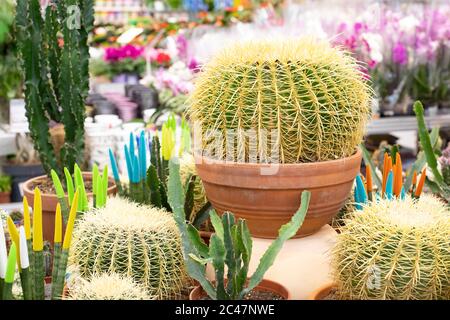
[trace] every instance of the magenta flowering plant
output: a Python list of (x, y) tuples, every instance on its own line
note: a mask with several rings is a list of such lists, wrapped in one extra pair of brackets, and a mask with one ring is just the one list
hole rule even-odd
[(146, 63), (144, 55), (144, 47), (140, 47), (131, 45), (127, 45), (120, 47), (105, 47), (103, 54), (103, 58), (94, 60), (91, 63), (91, 71), (94, 76), (105, 76), (112, 80), (116, 76), (124, 74), (134, 74), (140, 77), (144, 74)]
[(135, 60), (139, 58), (143, 58), (144, 50), (144, 48), (131, 45), (124, 45), (126, 46), (118, 47), (109, 47), (105, 48), (105, 52), (104, 57), (105, 61), (113, 63), (119, 61), (127, 59), (131, 59)]

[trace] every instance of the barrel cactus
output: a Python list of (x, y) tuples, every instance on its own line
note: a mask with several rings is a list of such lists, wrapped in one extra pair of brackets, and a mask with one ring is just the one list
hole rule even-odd
[(81, 277), (88, 279), (94, 274), (109, 273), (116, 273), (130, 276), (138, 283), (143, 285), (150, 296), (154, 296), (161, 299), (170, 298), (180, 293), (187, 279), (181, 245), (180, 235), (172, 215), (163, 210), (144, 205), (140, 205), (121, 198), (110, 198), (104, 208), (95, 209), (87, 214), (79, 221), (75, 232), (70, 254), (70, 261), (77, 269)]
[(450, 299), (450, 213), (446, 205), (433, 196), (424, 194), (418, 200), (407, 197), (403, 200), (398, 199), (374, 201), (353, 214), (350, 218), (345, 220), (345, 225), (338, 236), (336, 245), (333, 250), (333, 268), (337, 284), (337, 291), (340, 297), (346, 299), (394, 299), (398, 300), (415, 299)]
[[(311, 38), (304, 38), (296, 40), (267, 41), (240, 43), (226, 49), (207, 64), (197, 80), (195, 89), (190, 98), (189, 108), (191, 118), (202, 129), (202, 149), (210, 153), (209, 157), (245, 162), (255, 159), (260, 162), (268, 162), (272, 150), (276, 150), (279, 163), (291, 163), (325, 161), (351, 156), (355, 151), (357, 146), (362, 140), (366, 123), (370, 116), (371, 90), (362, 73), (357, 62), (348, 54), (322, 41)], [(222, 145), (217, 145), (216, 137), (220, 137)], [(235, 146), (234, 150), (230, 151), (230, 146)]]
[(75, 285), (70, 288), (67, 299), (70, 300), (150, 300), (151, 298), (147, 293), (144, 287), (138, 284), (130, 277), (114, 273), (110, 274), (95, 275), (88, 281), (81, 278)]

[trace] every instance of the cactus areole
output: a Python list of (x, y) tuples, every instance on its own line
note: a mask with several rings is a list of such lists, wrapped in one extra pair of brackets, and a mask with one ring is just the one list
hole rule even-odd
[(279, 227), (288, 221), (298, 207), (301, 191), (309, 189), (312, 193), (311, 203), (305, 222), (297, 236), (304, 236), (315, 232), (331, 220), (344, 204), (360, 165), (361, 155), (356, 146), (361, 143), (370, 114), (371, 91), (358, 63), (350, 55), (321, 41), (310, 38), (265, 42), (240, 43), (224, 50), (207, 64), (197, 80), (195, 89), (190, 99), (189, 111), (194, 129), (194, 149), (198, 174), (202, 179), (207, 197), (218, 212), (232, 211), (237, 217), (246, 219), (253, 236), (275, 239)]

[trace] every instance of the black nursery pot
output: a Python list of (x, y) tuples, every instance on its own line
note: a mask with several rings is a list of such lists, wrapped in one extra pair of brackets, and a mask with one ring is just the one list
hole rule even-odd
[(106, 101), (96, 101), (94, 105), (95, 111), (95, 115), (102, 115), (115, 114), (117, 113), (115, 105), (109, 101), (105, 100)]
[(11, 198), (11, 202), (22, 202), (22, 195), (20, 189), (21, 184), (26, 181), (32, 178), (46, 174), (41, 164), (31, 165), (25, 165), (7, 164), (3, 166), (3, 172), (8, 175), (11, 176), (12, 182)]
[(154, 109), (158, 108), (159, 104), (159, 97), (158, 93), (155, 89), (151, 88), (149, 90), (144, 93), (143, 98), (142, 104), (140, 104), (141, 110), (142, 111), (148, 109)]

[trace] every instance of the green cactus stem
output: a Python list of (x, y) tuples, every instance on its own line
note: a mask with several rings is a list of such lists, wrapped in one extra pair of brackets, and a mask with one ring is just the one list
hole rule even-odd
[[(18, 0), (16, 12), (17, 40), (24, 74), (25, 86), (26, 115), (29, 122), (30, 134), (45, 170), (49, 176), (52, 168), (59, 174), (62, 174), (61, 162), (71, 168), (83, 159), (84, 141), (84, 127), (85, 109), (84, 100), (88, 94), (89, 68), (89, 57), (88, 36), (93, 27), (93, 0), (67, 0), (61, 1), (51, 0), (47, 6), (44, 15), (41, 14), (41, 5), (39, 0)], [(49, 125), (51, 121), (64, 124), (65, 140), (60, 154), (56, 154), (50, 140)], [(76, 16), (79, 12), (73, 12), (73, 7), (80, 11), (79, 26)]]

